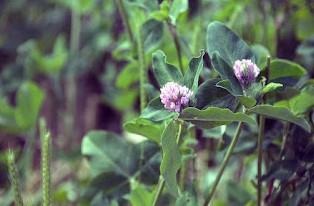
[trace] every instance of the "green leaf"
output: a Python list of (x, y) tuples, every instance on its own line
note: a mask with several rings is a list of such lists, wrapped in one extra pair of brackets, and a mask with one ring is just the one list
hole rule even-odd
[(58, 2), (80, 14), (84, 14), (92, 10), (92, 9), (94, 5), (94, 1), (90, 0), (78, 0), (74, 1), (70, 0), (57, 0)]
[[(130, 165), (132, 164), (136, 165), (136, 161), (131, 157), (134, 157), (134, 149), (132, 149), (132, 145), (126, 142), (120, 137), (112, 133), (103, 131), (92, 131), (84, 136), (81, 147), (82, 154), (90, 157), (92, 161), (90, 161), (92, 165), (93, 170), (95, 175), (105, 172), (115, 172), (115, 173), (126, 177), (130, 177)], [(127, 157), (125, 158), (121, 157)]]
[[(92, 205), (108, 205), (106, 199), (108, 198), (112, 199), (121, 200), (123, 196), (129, 193), (130, 191), (130, 184), (127, 177), (123, 176), (123, 175), (112, 172), (104, 172), (94, 177), (88, 185), (87, 185), (85, 190), (83, 194), (83, 199)], [(95, 203), (97, 202), (98, 204)]]
[(189, 64), (189, 68), (184, 77), (184, 85), (191, 89), (194, 93), (195, 94), (197, 90), (199, 81), (199, 77), (202, 71), (203, 67), (203, 61), (204, 51), (201, 51), (201, 52), (200, 56), (192, 58)]
[(221, 80), (223, 81), (219, 81), (216, 85), (218, 87), (224, 89), (234, 96), (238, 99), (239, 99), (240, 103), (246, 107), (246, 108), (250, 108), (256, 105), (256, 99), (254, 97), (248, 96), (240, 95), (236, 93), (232, 90), (232, 87), (229, 81), (227, 80)]
[(267, 57), (270, 56), (270, 51), (269, 53), (268, 49), (263, 46), (259, 44), (255, 44), (251, 46), (251, 48), (256, 57), (256, 63), (258, 67), (262, 70), (265, 68), (266, 68), (267, 62)]
[(160, 21), (164, 21), (168, 19), (169, 13), (169, 2), (167, 1), (163, 1), (160, 5), (160, 10), (151, 12), (150, 15), (153, 18)]
[[(158, 180), (159, 174), (156, 170), (160, 164), (160, 149), (158, 145), (149, 141), (145, 141), (137, 144), (133, 144), (125, 139), (113, 133), (102, 131), (91, 131), (84, 136), (81, 147), (82, 154), (88, 157), (88, 161), (90, 165), (92, 176), (97, 176), (105, 173), (109, 175), (113, 174), (117, 176), (122, 176), (128, 181), (141, 175), (140, 181), (146, 184), (152, 184)], [(143, 160), (142, 156), (145, 157)]]
[(34, 83), (30, 82), (26, 82), (22, 84), (17, 92), (17, 105), (15, 111), (15, 118), (18, 126), (25, 129), (28, 129), (32, 127), (36, 124), (37, 117), (44, 99), (44, 92)]
[(150, 191), (149, 190), (148, 188), (141, 184), (137, 184), (132, 190), (130, 194), (129, 199), (131, 203), (132, 206), (149, 206), (152, 204), (154, 197), (154, 192)]
[(216, 86), (219, 80), (217, 79), (209, 79), (202, 83), (198, 89), (195, 95), (196, 102), (196, 106), (198, 109), (202, 109), (211, 106), (217, 107), (228, 108), (232, 110), (237, 106), (238, 102), (237, 102), (235, 97), (234, 97), (226, 91), (226, 90)]
[(226, 126), (224, 125), (210, 129), (203, 129), (203, 135), (204, 137), (213, 138), (217, 138), (215, 139), (221, 138), (224, 134), (226, 130)]
[(231, 180), (227, 182), (227, 192), (226, 190), (228, 200), (231, 202), (231, 201), (236, 205), (245, 205), (245, 203), (252, 199), (252, 197), (251, 195), (246, 189), (243, 185), (236, 183), (238, 182), (232, 181)]
[(116, 84), (117, 88), (123, 89), (127, 89), (128, 88), (139, 80), (138, 63), (137, 61), (131, 61), (130, 63), (126, 65), (123, 69), (118, 75), (116, 80)]
[(135, 119), (131, 121), (129, 121), (124, 124), (124, 128), (129, 132), (141, 135), (148, 138), (149, 139), (158, 143), (159, 145), (160, 141), (160, 138), (164, 128), (162, 124), (157, 124), (150, 121), (146, 119), (138, 118)]
[(183, 77), (180, 71), (174, 66), (166, 62), (166, 56), (161, 50), (157, 50), (159, 51), (154, 52), (152, 56), (152, 65), (154, 74), (160, 86), (161, 87), (168, 82), (175, 82), (180, 83)]
[(187, 192), (185, 192), (179, 196), (179, 199), (178, 197), (175, 203), (175, 206), (193, 206), (197, 205), (196, 198), (192, 196), (192, 195)]
[(270, 92), (274, 91), (282, 87), (283, 87), (283, 85), (279, 83), (274, 83), (272, 82), (268, 84), (262, 89), (262, 94), (266, 94)]
[(284, 77), (297, 77), (297, 78), (301, 77), (307, 73), (305, 69), (303, 67), (298, 64), (294, 63), (294, 62), (282, 59), (276, 59), (271, 61), (269, 73), (269, 80), (272, 80)]
[(162, 161), (160, 166), (160, 170), (161, 174), (164, 178), (166, 186), (168, 190), (173, 196), (177, 197), (178, 195), (177, 173), (181, 165), (182, 159), (181, 160), (182, 157), (179, 150), (179, 146), (178, 146), (176, 141), (179, 129), (179, 125), (177, 124), (175, 120), (172, 120), (167, 126), (164, 131), (162, 135), (161, 141), (163, 156)]
[(144, 51), (149, 52), (156, 48), (162, 39), (163, 35), (163, 23), (159, 21), (157, 21), (153, 19), (150, 19), (144, 23), (142, 27), (141, 34), (143, 39)]
[(228, 80), (229, 82), (229, 87), (221, 86), (224, 88), (228, 88), (229, 92), (234, 95), (242, 95), (243, 93), (242, 87), (237, 79), (234, 74), (233, 68), (226, 63), (219, 55), (216, 51), (212, 55), (212, 60), (211, 62), (213, 66), (218, 72), (223, 80)]
[(177, 113), (166, 110), (161, 102), (160, 98), (158, 97), (157, 97), (151, 101), (143, 111), (141, 115), (140, 116), (141, 118), (148, 119), (154, 122), (158, 122), (177, 116)]
[(256, 103), (257, 103), (255, 98), (249, 96), (245, 96), (241, 95), (243, 96), (237, 96), (237, 97), (240, 101), (242, 105), (243, 105), (247, 108), (250, 108), (256, 105)]
[(0, 132), (7, 133), (17, 133), (21, 130), (20, 129), (16, 122), (15, 115), (15, 109), (9, 105), (7, 101), (6, 100), (1, 98), (0, 101)]
[(188, 7), (188, 0), (174, 0), (172, 3), (169, 14), (170, 19), (172, 24), (175, 25), (176, 23), (176, 21), (179, 15), (184, 12), (187, 11)]
[(231, 110), (222, 108), (214, 107), (210, 107), (204, 110), (200, 110), (195, 108), (191, 108), (188, 108), (184, 109), (179, 117), (180, 118), (186, 121), (190, 122), (195, 125), (202, 128), (208, 129), (223, 125), (228, 124), (232, 122), (237, 121), (245, 122), (250, 124), (254, 124), (256, 123), (254, 119), (247, 115), (243, 113), (238, 112), (234, 114)]
[(276, 106), (282, 106), (288, 108), (293, 114), (297, 115), (301, 115), (305, 113), (314, 107), (314, 86), (309, 86), (305, 88), (300, 92), (300, 93), (294, 96), (289, 99), (282, 100), (273, 104)]
[(127, 4), (128, 2), (127, 6), (132, 4), (144, 9), (145, 9), (145, 10), (150, 12), (158, 9), (159, 7), (158, 3), (157, 1), (145, 0), (126, 0)]
[(208, 25), (207, 32), (207, 51), (212, 59), (214, 53), (217, 52), (224, 62), (231, 68), (236, 60), (247, 59), (251, 59), (255, 63), (255, 58), (253, 53), (248, 45), (231, 30), (223, 24), (219, 22), (215, 21)]
[(290, 122), (295, 124), (301, 127), (307, 131), (309, 132), (311, 131), (311, 127), (310, 125), (304, 118), (298, 117), (291, 112), (291, 111), (284, 107), (281, 107), (269, 105), (258, 105), (248, 110), (248, 112), (252, 112), (258, 114), (263, 115), (270, 118), (277, 119)]

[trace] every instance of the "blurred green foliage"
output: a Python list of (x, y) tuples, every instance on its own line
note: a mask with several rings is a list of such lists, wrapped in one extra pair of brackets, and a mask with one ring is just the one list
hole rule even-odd
[[(230, 142), (235, 130), (234, 125), (223, 126), (231, 121), (243, 120), (254, 123), (246, 126), (235, 149), (235, 153), (218, 190), (214, 205), (256, 205), (254, 181), (256, 177), (256, 137), (257, 129), (253, 119), (247, 115), (227, 112), (223, 115), (208, 116), (209, 106), (221, 107), (236, 111), (238, 101), (249, 108), (248, 112), (261, 114), (294, 123), (307, 130), (313, 129), (314, 26), (314, 3), (310, 0), (268, 1), (250, 0), (158, 0), (121, 0), (125, 6), (130, 32), (118, 8), (118, 1), (102, 0), (1, 0), (0, 5), (0, 185), (0, 205), (11, 205), (13, 195), (7, 182), (7, 168), (4, 157), (9, 146), (16, 150), (20, 172), (27, 174), (22, 179), (22, 195), (27, 205), (40, 205), (40, 190), (38, 186), (38, 166), (36, 157), (38, 152), (37, 121), (39, 116), (45, 117), (52, 131), (54, 146), (52, 169), (53, 193), (52, 201), (54, 205), (126, 205), (128, 201), (134, 206), (149, 205), (153, 200), (159, 175), (161, 159), (160, 145), (172, 159), (163, 160), (162, 172), (173, 180), (180, 164), (188, 159), (198, 161), (195, 175), (200, 179), (186, 184), (192, 186), (176, 200), (168, 194), (164, 194), (158, 205), (198, 205), (212, 184), (226, 147)], [(288, 142), (286, 150), (293, 151), (285, 157), (294, 161), (276, 161), (282, 141), (280, 130), (283, 126), (280, 121), (268, 120), (266, 125), (267, 129), (264, 147), (272, 165), (265, 165), (263, 179), (268, 186), (274, 180), (284, 183), (304, 169), (305, 162), (313, 162), (313, 137), (294, 125), (289, 133), (292, 138)], [(160, 86), (170, 80), (179, 80), (190, 86), (196, 94), (195, 104), (198, 109), (185, 110), (181, 117), (202, 127), (205, 121), (190, 120), (188, 115), (200, 118), (207, 117), (206, 130), (197, 129), (197, 139), (192, 140), (186, 137), (192, 129), (182, 132), (183, 143), (180, 148), (164, 137), (173, 133), (171, 127), (165, 130), (168, 119), (175, 115), (164, 110), (158, 98)], [(266, 56), (272, 55), (269, 82), (263, 91), (272, 106), (255, 106), (257, 100), (244, 97), (240, 86), (233, 76), (227, 73), (235, 60), (254, 56), (260, 69), (266, 68)], [(272, 196), (268, 196), (268, 205), (277, 205), (282, 202), (287, 205), (313, 205), (313, 198), (305, 202), (307, 190), (311, 195), (313, 189), (308, 190), (309, 178), (302, 176), (293, 194), (282, 187), (274, 187)], [(146, 78), (144, 84), (148, 105), (135, 120), (139, 113), (140, 63), (138, 51), (139, 38), (142, 42)], [(238, 38), (217, 23), (208, 28), (208, 24), (215, 21), (223, 22), (240, 37)], [(33, 153), (29, 169), (25, 161), (29, 150)], [(167, 190), (177, 195), (172, 183)], [(133, 133), (145, 137), (150, 141), (144, 141)], [(212, 124), (222, 126), (211, 130)], [(177, 68), (181, 68), (184, 73), (184, 78)], [(87, 132), (91, 129), (108, 130)], [(313, 174), (312, 168), (305, 174)], [(203, 52), (206, 48), (210, 58)], [(216, 79), (220, 74), (223, 81)], [(227, 45), (230, 41), (239, 43)], [(256, 85), (257, 91), (262, 85)]]

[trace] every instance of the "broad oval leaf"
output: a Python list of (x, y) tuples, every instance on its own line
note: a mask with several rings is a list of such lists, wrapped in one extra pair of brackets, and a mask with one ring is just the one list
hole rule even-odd
[(211, 62), (213, 66), (218, 72), (223, 80), (226, 80), (230, 82), (230, 90), (231, 94), (236, 95), (242, 95), (243, 93), (242, 87), (241, 86), (239, 82), (235, 76), (234, 73), (232, 66), (228, 65), (220, 56), (217, 52), (212, 53), (212, 57)]
[[(145, 141), (137, 144), (132, 144), (116, 134), (104, 131), (92, 131), (84, 135), (81, 147), (82, 154), (88, 157), (93, 177), (103, 173), (113, 173), (124, 177), (128, 179), (128, 181), (139, 176), (141, 176), (140, 180), (144, 183), (148, 184), (152, 184), (156, 182), (159, 176), (159, 173), (154, 171), (158, 170), (160, 162), (160, 157), (159, 146), (149, 141)], [(141, 155), (142, 155), (146, 158), (142, 159)]]
[(196, 102), (196, 106), (198, 109), (202, 109), (211, 106), (217, 107), (228, 108), (232, 110), (234, 110), (238, 104), (238, 103), (235, 97), (230, 94), (224, 89), (215, 86), (220, 81), (217, 79), (209, 79), (200, 85), (195, 95)]
[(188, 9), (188, 0), (174, 0), (171, 6), (169, 13), (169, 17), (171, 21), (171, 22), (174, 26), (176, 23), (176, 21), (179, 15), (184, 12)]
[(20, 129), (16, 122), (15, 115), (15, 108), (14, 108), (10, 105), (9, 104), (6, 99), (4, 99), (0, 98), (0, 132), (3, 133), (18, 133), (22, 130)]
[(267, 94), (268, 93), (276, 90), (282, 87), (283, 87), (283, 85), (279, 83), (276, 83), (272, 82), (268, 84), (262, 89), (262, 92), (263, 94)]
[(255, 44), (251, 46), (252, 51), (255, 55), (256, 59), (256, 63), (258, 67), (262, 70), (265, 68), (266, 68), (267, 62), (267, 57), (270, 56), (270, 51), (269, 53), (268, 49), (263, 46), (259, 44)]
[(44, 99), (44, 93), (41, 88), (38, 87), (35, 83), (29, 82), (24, 82), (20, 87), (17, 93), (17, 105), (15, 109), (15, 116), (16, 122), (18, 126), (24, 129), (28, 129), (34, 126), (36, 122), (38, 115), (39, 112)]
[(301, 66), (298, 64), (294, 63), (294, 62), (282, 59), (275, 59), (271, 61), (269, 75), (269, 80), (272, 80), (280, 78), (289, 77), (297, 77), (295, 78), (301, 77), (307, 73), (305, 69)]
[(157, 124), (150, 121), (146, 119), (140, 118), (136, 118), (136, 119), (129, 121), (124, 124), (124, 128), (129, 132), (141, 135), (148, 138), (149, 139), (158, 143), (159, 145), (160, 141), (160, 138), (164, 128), (165, 127), (161, 124)]
[(246, 108), (250, 108), (256, 105), (256, 99), (250, 96), (238, 95), (240, 94), (235, 93), (232, 89), (232, 87), (229, 81), (227, 80), (223, 80), (218, 82), (217, 82), (216, 86), (223, 89), (227, 91), (238, 99), (239, 99), (240, 103), (246, 107)]
[(214, 21), (208, 25), (207, 32), (207, 50), (212, 59), (212, 57), (215, 52), (218, 52), (219, 56), (232, 68), (233, 65), (236, 60), (247, 59), (251, 59), (255, 63), (255, 57), (249, 46), (238, 36), (230, 29), (226, 26), (220, 22)]
[(129, 197), (128, 197), (130, 201), (132, 206), (143, 206), (147, 205), (148, 206), (152, 204), (154, 197), (154, 192), (150, 191), (149, 188), (144, 185), (140, 184), (137, 183), (137, 184), (132, 190)]
[(251, 124), (256, 124), (255, 120), (246, 114), (238, 112), (234, 114), (231, 110), (222, 108), (214, 107), (210, 107), (204, 110), (201, 110), (194, 108), (191, 107), (189, 108), (184, 109), (179, 117), (180, 118), (188, 122), (190, 122), (199, 127), (207, 129), (212, 128), (223, 125), (228, 124), (235, 121), (240, 122), (245, 122)]
[(240, 101), (242, 105), (243, 105), (247, 108), (250, 108), (256, 105), (257, 102), (255, 98), (248, 96), (240, 95), (236, 97), (240, 100)]
[(293, 114), (297, 115), (301, 115), (305, 113), (314, 107), (314, 88), (313, 86), (309, 86), (302, 89), (302, 91), (300, 93), (294, 96), (289, 99), (282, 100), (273, 104), (276, 106), (282, 106), (288, 108)]
[[(103, 131), (91, 131), (84, 136), (81, 147), (82, 154), (88, 156), (92, 159), (91, 163), (94, 170), (93, 174), (99, 174), (103, 172), (114, 172), (118, 174), (126, 177), (130, 177), (130, 164), (136, 165), (136, 161), (130, 157), (134, 156), (134, 149), (132, 149), (132, 145), (126, 142), (120, 137), (112, 133)], [(123, 157), (128, 157), (129, 164)], [(128, 151), (131, 153), (127, 154), (124, 152)], [(98, 163), (101, 162), (101, 164)]]
[(298, 117), (291, 112), (291, 111), (284, 107), (281, 107), (269, 105), (258, 105), (248, 110), (248, 112), (251, 112), (275, 119), (277, 119), (287, 121), (295, 124), (301, 127), (306, 130), (306, 131), (311, 132), (311, 127), (310, 125), (304, 118)]
[(177, 197), (178, 195), (177, 173), (180, 167), (181, 167), (182, 157), (179, 150), (179, 147), (176, 142), (179, 129), (179, 125), (177, 124), (175, 120), (172, 120), (167, 126), (164, 131), (162, 135), (161, 141), (163, 156), (162, 161), (160, 167), (160, 171), (165, 181), (166, 186), (168, 190), (173, 196)]
[(136, 61), (130, 61), (132, 62), (128, 63), (118, 75), (115, 83), (117, 88), (123, 89), (127, 89), (139, 80), (138, 66), (138, 62)]
[(152, 56), (152, 65), (154, 74), (160, 86), (161, 87), (168, 82), (175, 82), (180, 83), (183, 77), (182, 73), (173, 65), (167, 63), (166, 60), (166, 56), (161, 50), (157, 50), (159, 51), (154, 52)]
[(150, 19), (144, 23), (142, 27), (141, 33), (143, 40), (144, 50), (147, 52), (149, 52), (156, 48), (162, 39), (163, 35), (163, 23), (159, 21), (152, 19)]

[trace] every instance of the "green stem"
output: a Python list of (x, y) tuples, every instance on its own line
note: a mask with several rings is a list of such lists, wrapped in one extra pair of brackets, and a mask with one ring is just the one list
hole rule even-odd
[(140, 93), (140, 106), (141, 112), (142, 112), (146, 105), (146, 98), (145, 87), (146, 79), (145, 62), (145, 58), (143, 44), (143, 39), (141, 33), (141, 31), (138, 32), (138, 38), (135, 40), (134, 34), (131, 28), (130, 22), (129, 21), (128, 14), (127, 14), (123, 0), (116, 0), (117, 6), (121, 17), (127, 32), (130, 41), (133, 48), (133, 49), (137, 48), (137, 54), (139, 65), (139, 73)]
[[(158, 188), (156, 193), (154, 199), (152, 206), (156, 206), (161, 195), (165, 184), (165, 181), (161, 174), (159, 180), (158, 184)], [(177, 144), (179, 144), (182, 130), (182, 122), (179, 121), (177, 122), (179, 126), (177, 135), (176, 140)]]
[(258, 145), (258, 154), (257, 173), (257, 205), (260, 206), (261, 206), (262, 202), (262, 184), (261, 180), (262, 172), (263, 151), (263, 143), (264, 135), (265, 119), (262, 114), (259, 117), (259, 126)]
[(41, 162), (42, 182), (42, 205), (45, 206), (50, 206), (51, 204), (51, 176), (50, 167), (51, 147), (51, 142), (50, 133), (47, 131), (46, 126), (44, 120), (41, 120), (40, 125), (41, 148)]
[[(76, 137), (74, 128), (75, 122), (76, 99), (76, 94), (77, 94), (75, 74), (69, 74), (67, 81), (66, 94), (66, 114), (64, 119), (65, 131), (65, 136), (69, 139), (69, 143), (71, 143), (73, 138)], [(70, 50), (71, 58), (73, 58), (78, 54), (80, 41), (81, 23), (80, 17), (81, 18), (80, 14), (73, 10), (71, 12), (71, 29)]]
[(163, 177), (161, 175), (159, 180), (158, 187), (155, 197), (154, 198), (154, 200), (152, 206), (156, 206), (159, 199), (162, 193), (163, 189), (165, 185), (165, 181)]
[(27, 141), (26, 146), (24, 152), (25, 150), (25, 155), (23, 158), (23, 162), (22, 162), (24, 166), (26, 172), (25, 173), (22, 177), (22, 178), (24, 182), (25, 178), (29, 177), (30, 173), (32, 172), (33, 160), (34, 153), (35, 141), (35, 134), (34, 129), (31, 129), (27, 136)]
[[(263, 153), (263, 143), (264, 135), (265, 123), (265, 119), (263, 115), (260, 115), (259, 118), (259, 124), (258, 143), (257, 147), (258, 151), (258, 155), (257, 170), (257, 205), (260, 206), (262, 205), (262, 181), (261, 183), (262, 171)], [(266, 75), (266, 84), (268, 81), (269, 73), (271, 57), (269, 56), (267, 56)], [(266, 102), (266, 95), (262, 97), (262, 103)]]
[(219, 170), (218, 174), (215, 180), (212, 188), (207, 199), (205, 201), (204, 206), (209, 206), (214, 195), (218, 185), (221, 179), (227, 164), (230, 158), (234, 148), (239, 138), (243, 122), (239, 122), (235, 133), (231, 143), (227, 151), (221, 166)]
[(71, 13), (71, 32), (70, 47), (70, 51), (72, 55), (76, 53), (79, 49), (80, 35), (81, 26), (80, 17), (80, 13), (79, 15), (76, 11), (72, 10)]
[(13, 188), (15, 205), (18, 206), (23, 206), (23, 202), (21, 194), (19, 178), (18, 179), (18, 174), (17, 169), (15, 163), (15, 156), (13, 152), (11, 151), (9, 151), (8, 158), (8, 167), (10, 178), (11, 184)]
[(289, 133), (290, 125), (287, 121), (284, 126), (282, 141), (281, 150), (280, 149), (279, 159), (281, 160), (283, 156), (285, 151), (285, 147), (287, 142), (288, 135)]
[(120, 14), (125, 27), (126, 27), (127, 33), (130, 41), (135, 48), (135, 42), (134, 35), (131, 28), (130, 23), (128, 20), (129, 19), (125, 8), (123, 0), (116, 0), (118, 8)]
[(168, 27), (168, 28), (171, 34), (175, 44), (178, 60), (179, 64), (179, 68), (182, 74), (184, 74), (183, 65), (182, 57), (182, 53), (181, 49), (180, 42), (176, 29), (176, 27), (169, 22), (167, 23)]
[(183, 161), (182, 166), (180, 170), (179, 183), (179, 188), (182, 190), (180, 191), (184, 191), (185, 181), (186, 174), (188, 165), (188, 162), (184, 162)]
[(146, 98), (145, 87), (146, 79), (145, 62), (145, 58), (143, 44), (143, 39), (140, 31), (138, 35), (137, 47), (138, 51), (137, 49), (138, 56), (139, 68), (140, 94), (140, 106), (141, 112), (143, 111), (146, 105)]

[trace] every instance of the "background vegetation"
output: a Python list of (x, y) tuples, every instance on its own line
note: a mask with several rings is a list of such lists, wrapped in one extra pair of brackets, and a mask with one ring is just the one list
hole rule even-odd
[[(161, 49), (167, 56), (167, 61), (185, 72), (192, 57), (201, 55), (204, 66), (199, 83), (218, 74), (213, 71), (209, 56), (203, 53), (207, 46), (206, 32), (208, 24), (216, 20), (223, 22), (249, 44), (254, 52), (260, 55), (258, 66), (266, 67), (266, 56), (290, 60), (289, 65), (300, 68), (296, 74), (285, 71), (288, 75), (277, 74), (288, 87), (272, 96), (273, 100), (287, 107), (296, 114), (304, 114), (313, 128), (314, 114), (314, 24), (314, 2), (310, 0), (171, 0), (21, 0), (14, 1), (2, 0), (0, 4), (0, 206), (12, 205), (14, 192), (9, 180), (9, 168), (7, 161), (10, 148), (15, 155), (16, 169), (20, 180), (22, 197), (25, 205), (40, 205), (42, 200), (40, 157), (42, 145), (38, 123), (41, 116), (46, 122), (51, 138), (51, 202), (56, 205), (127, 205), (140, 206), (152, 201), (158, 180), (161, 155), (158, 144), (142, 140), (146, 137), (158, 143), (165, 124), (154, 125), (142, 119), (135, 119), (144, 109), (149, 101), (160, 94), (158, 83), (152, 71), (152, 54)], [(314, 136), (299, 127), (266, 118), (265, 142), (263, 146), (267, 164), (264, 169), (265, 186), (263, 193), (267, 205), (313, 205), (312, 179), (314, 175)], [(187, 167), (185, 185), (189, 194), (176, 201), (170, 194), (165, 194), (160, 201), (159, 205), (194, 205), (203, 201), (217, 173), (219, 165), (234, 132), (235, 124), (210, 130), (194, 129), (184, 133), (192, 132), (196, 137), (182, 149), (193, 149), (193, 153), (186, 152), (186, 159), (192, 159), (191, 168)], [(214, 205), (256, 205), (256, 164), (257, 128), (246, 128), (248, 132), (243, 132), (219, 187)], [(282, 144), (286, 155), (292, 155), (298, 162), (274, 163), (281, 150)], [(291, 175), (305, 172), (310, 175), (291, 180)], [(285, 186), (279, 187), (272, 182), (279, 178)], [(282, 135), (291, 137), (283, 144)], [(197, 175), (198, 181), (192, 180)]]

